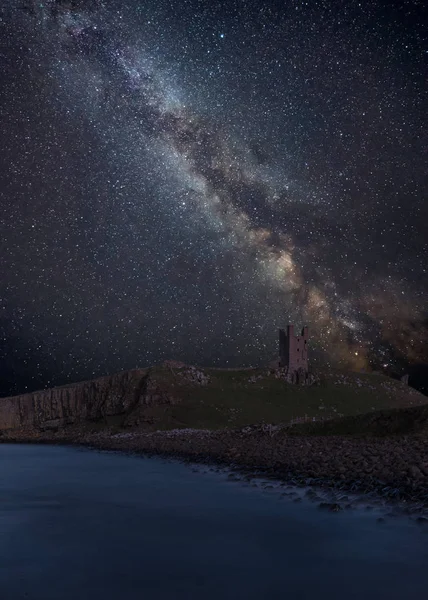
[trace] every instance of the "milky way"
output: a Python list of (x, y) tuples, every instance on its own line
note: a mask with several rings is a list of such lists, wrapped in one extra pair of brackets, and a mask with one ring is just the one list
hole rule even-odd
[(42, 2), (9, 1), (1, 10), (0, 103), (4, 150), (0, 159), (2, 250), (0, 255), (4, 393), (85, 378), (157, 362), (173, 356), (193, 363), (237, 366), (265, 363), (275, 357), (277, 329), (289, 322), (310, 326), (313, 360), (361, 368), (427, 361), (427, 247), (428, 211), (423, 190), (426, 140), (423, 65), (426, 49), (421, 23), (422, 3), (280, 2), (139, 2), (51, 1)]

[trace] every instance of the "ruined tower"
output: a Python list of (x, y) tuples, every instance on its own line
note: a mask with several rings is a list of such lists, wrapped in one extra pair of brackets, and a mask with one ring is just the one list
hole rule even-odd
[(308, 370), (308, 340), (309, 338), (308, 327), (303, 327), (300, 335), (294, 336), (294, 326), (289, 324), (286, 332), (283, 328), (279, 330), (279, 367), (287, 369), (288, 377), (290, 381), (297, 382), (307, 378)]

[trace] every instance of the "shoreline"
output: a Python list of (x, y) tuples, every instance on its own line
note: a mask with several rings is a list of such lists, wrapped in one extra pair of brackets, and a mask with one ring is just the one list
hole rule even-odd
[[(364, 496), (368, 502), (398, 509), (428, 522), (424, 515), (428, 515), (428, 439), (423, 435), (377, 437), (329, 436), (308, 436), (292, 434), (285, 427), (261, 425), (235, 430), (170, 430), (148, 432), (134, 431), (118, 433), (106, 430), (99, 432), (64, 431), (55, 432), (12, 432), (0, 434), (0, 443), (27, 443), (53, 445), (67, 445), (97, 450), (116, 451), (137, 455), (175, 459), (189, 463), (220, 467), (247, 478), (261, 477), (282, 482), (286, 485), (314, 488), (325, 491), (333, 499), (323, 508), (338, 511), (349, 507), (347, 494)], [(338, 496), (343, 497), (339, 503), (334, 500)]]

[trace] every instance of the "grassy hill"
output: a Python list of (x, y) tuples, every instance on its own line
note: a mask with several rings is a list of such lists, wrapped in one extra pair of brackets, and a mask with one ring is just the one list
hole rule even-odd
[(206, 429), (234, 428), (256, 423), (287, 423), (296, 418), (305, 416), (318, 419), (329, 419), (341, 416), (352, 416), (387, 409), (421, 406), (427, 403), (427, 398), (412, 388), (378, 373), (357, 373), (334, 370), (316, 373), (318, 380), (316, 384), (309, 386), (296, 386), (277, 379), (265, 369), (224, 370), (204, 368), (200, 369), (210, 380), (205, 386), (186, 379), (186, 368), (172, 368), (160, 366), (150, 369), (150, 378), (160, 388), (176, 399), (172, 404), (154, 404), (136, 409), (136, 414), (127, 414), (126, 419), (119, 415), (109, 418), (107, 423), (118, 427), (136, 425), (153, 429), (191, 428)]
[(89, 430), (108, 427), (118, 431), (135, 428), (151, 431), (186, 428), (205, 429), (238, 428), (254, 424), (289, 424), (293, 420), (305, 418), (316, 421), (374, 413), (380, 410), (417, 407), (427, 405), (427, 397), (400, 382), (376, 373), (357, 373), (334, 370), (315, 372), (315, 383), (311, 385), (293, 385), (278, 377), (278, 373), (267, 368), (253, 369), (221, 369), (193, 367), (170, 362), (164, 365), (124, 372), (98, 379), (59, 387), (0, 400), (0, 431), (23, 429), (52, 430), (74, 426)]
[(322, 435), (326, 436), (333, 435), (370, 436), (380, 437), (394, 435), (428, 434), (428, 404), (406, 408), (398, 408), (387, 410), (381, 410), (363, 414), (339, 418), (328, 421), (297, 424), (292, 426), (290, 432), (299, 435)]

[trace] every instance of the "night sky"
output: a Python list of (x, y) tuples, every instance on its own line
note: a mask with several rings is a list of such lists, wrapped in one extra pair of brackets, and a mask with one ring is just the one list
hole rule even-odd
[(276, 356), (278, 326), (309, 324), (313, 360), (346, 367), (397, 370), (428, 361), (428, 201), (426, 195), (427, 140), (425, 82), (427, 50), (423, 2), (210, 0), (37, 1), (3, 0), (0, 10), (0, 393), (4, 395), (89, 378), (174, 358), (202, 365), (232, 366), (265, 364)]

